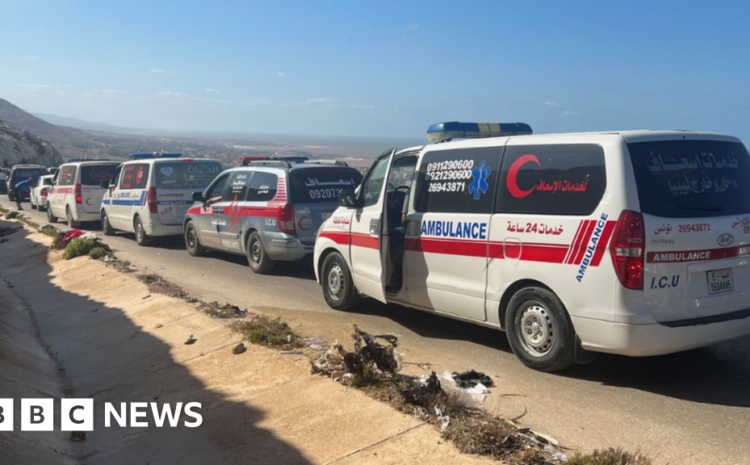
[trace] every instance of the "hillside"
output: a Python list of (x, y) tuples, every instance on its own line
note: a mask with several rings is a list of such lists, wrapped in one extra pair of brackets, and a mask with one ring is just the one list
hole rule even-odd
[(0, 165), (8, 168), (15, 164), (29, 163), (47, 166), (56, 166), (62, 163), (62, 156), (50, 143), (37, 136), (25, 131), (19, 130), (5, 121), (0, 120)]

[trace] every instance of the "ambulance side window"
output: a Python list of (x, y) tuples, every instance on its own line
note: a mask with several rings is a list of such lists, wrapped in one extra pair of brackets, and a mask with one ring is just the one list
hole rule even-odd
[(502, 148), (497, 147), (478, 148), (432, 151), (425, 153), (416, 177), (414, 211), (422, 213), (492, 213), (497, 176), (499, 169)]
[(224, 195), (224, 201), (244, 201), (247, 195), (250, 182), (253, 172), (239, 171), (235, 172), (231, 180), (229, 188)]
[(227, 200), (227, 196), (224, 193), (225, 188), (227, 181), (229, 178), (229, 174), (226, 174), (219, 177), (218, 180), (213, 181), (212, 185), (211, 185), (206, 193), (205, 198), (210, 199), (223, 196), (223, 200)]
[(360, 197), (364, 199), (363, 207), (366, 207), (374, 205), (378, 203), (382, 189), (386, 171), (390, 157), (384, 157), (377, 161), (375, 166), (372, 167), (361, 187), (360, 193)]
[(254, 172), (249, 184), (247, 198), (248, 201), (268, 201), (273, 199), (276, 195), (277, 192), (278, 176), (272, 173), (262, 172)]
[(564, 145), (510, 146), (506, 148), (499, 182), (496, 206), (496, 212), (553, 215), (590, 215), (598, 207), (606, 188), (606, 174), (604, 152), (601, 146), (593, 144), (570, 144)]
[(64, 186), (70, 186), (75, 184), (76, 176), (76, 166), (64, 166), (61, 170), (59, 181), (59, 185)]

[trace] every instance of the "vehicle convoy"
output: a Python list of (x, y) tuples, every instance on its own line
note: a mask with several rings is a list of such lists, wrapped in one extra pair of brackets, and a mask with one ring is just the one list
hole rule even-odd
[(44, 175), (37, 179), (31, 189), (30, 196), (30, 200), (31, 208), (43, 211), (47, 208), (47, 203), (49, 190), (53, 184), (54, 175)]
[(53, 179), (53, 186), (48, 190), (47, 199), (47, 218), (50, 223), (55, 223), (60, 218), (64, 218), (70, 227), (78, 227), (81, 222), (99, 221), (102, 199), (107, 187), (102, 187), (102, 182), (109, 180), (120, 163), (107, 160), (82, 161), (73, 159), (60, 166)]
[(319, 163), (302, 159), (249, 160), (241, 158), (245, 166), (227, 170), (219, 175), (204, 192), (195, 192), (196, 203), (188, 210), (184, 225), (185, 242), (189, 253), (194, 256), (203, 255), (207, 249), (223, 251), (247, 256), (250, 268), (257, 273), (269, 273), (277, 261), (298, 261), (312, 254), (318, 229), (337, 207), (339, 192), (345, 188), (352, 189), (359, 185), (362, 175), (342, 162)]
[[(43, 167), (38, 165), (24, 164), (14, 165), (11, 169), (10, 175), (8, 176), (7, 189), (9, 201), (16, 202), (14, 188), (15, 184), (30, 178), (36, 179), (46, 174), (46, 169)], [(28, 200), (30, 197), (30, 188), (22, 188), (23, 200)]]
[(194, 192), (204, 190), (224, 168), (218, 160), (186, 158), (179, 154), (160, 153), (130, 154), (131, 160), (120, 165), (111, 177), (104, 195), (99, 213), (102, 224), (102, 230), (105, 235), (113, 235), (117, 230), (134, 233), (138, 245), (148, 245), (155, 236), (182, 235), (184, 218), (187, 210), (193, 203), (192, 197)]
[(527, 366), (549, 372), (590, 360), (597, 351), (640, 357), (671, 353), (750, 336), (750, 155), (737, 137), (688, 131), (634, 131), (568, 134), (532, 135), (530, 126), (520, 123), (438, 123), (428, 129), (428, 139), (439, 143), (402, 150), (390, 149), (375, 161), (357, 190), (342, 190), (337, 211), (322, 226), (314, 249), (315, 272), (329, 306), (338, 309), (351, 309), (362, 295), (447, 316), (506, 331), (512, 351)]

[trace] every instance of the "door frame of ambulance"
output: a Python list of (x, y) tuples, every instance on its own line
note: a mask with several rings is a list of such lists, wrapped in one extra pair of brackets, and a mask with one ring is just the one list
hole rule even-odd
[(121, 223), (114, 210), (115, 206), (114, 199), (115, 201), (115, 192), (119, 190), (121, 183), (121, 178), (123, 171), (123, 164), (120, 164), (116, 169), (111, 180), (109, 181), (108, 191), (104, 193), (104, 197), (108, 197), (109, 203), (106, 212), (109, 224), (111, 228), (118, 230), (122, 229)]
[[(214, 217), (217, 222), (218, 242), (218, 247), (222, 250), (241, 255), (243, 250), (243, 245), (241, 244), (242, 220), (240, 213), (242, 206), (247, 200), (248, 189), (255, 174), (254, 171), (236, 171), (230, 173), (222, 195), (222, 199), (218, 204), (218, 209), (214, 209)], [(238, 177), (245, 175), (244, 183), (241, 193), (233, 193), (234, 182)], [(274, 174), (277, 178), (278, 184), (278, 175)]]
[(224, 184), (220, 191), (220, 199), (207, 207), (205, 201), (201, 207), (201, 214), (196, 216), (198, 230), (200, 239), (203, 246), (219, 250), (223, 250), (220, 237), (220, 224), (225, 206), (229, 204), (224, 200), (229, 184), (229, 179), (233, 176), (233, 172), (223, 172), (218, 175), (205, 190), (206, 201), (210, 199), (209, 195), (216, 194), (219, 196), (219, 192), (212, 192), (224, 179)]
[[(384, 151), (376, 160), (362, 182), (357, 195), (357, 203), (363, 202), (363, 206), (357, 206), (351, 220), (350, 239), (350, 257), (352, 278), (358, 291), (381, 302), (386, 303), (385, 279), (386, 275), (385, 271), (386, 255), (389, 251), (387, 231), (387, 222), (384, 221), (386, 204), (387, 182), (397, 147)], [(379, 165), (385, 161), (385, 168), (378, 198), (376, 202), (370, 205), (364, 205), (366, 188)]]

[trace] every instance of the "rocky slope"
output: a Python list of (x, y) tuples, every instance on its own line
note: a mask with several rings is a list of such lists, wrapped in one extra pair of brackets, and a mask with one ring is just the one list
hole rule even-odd
[(15, 164), (29, 163), (47, 166), (57, 166), (62, 163), (62, 156), (50, 143), (33, 134), (16, 128), (5, 121), (0, 120), (0, 166), (8, 168)]

